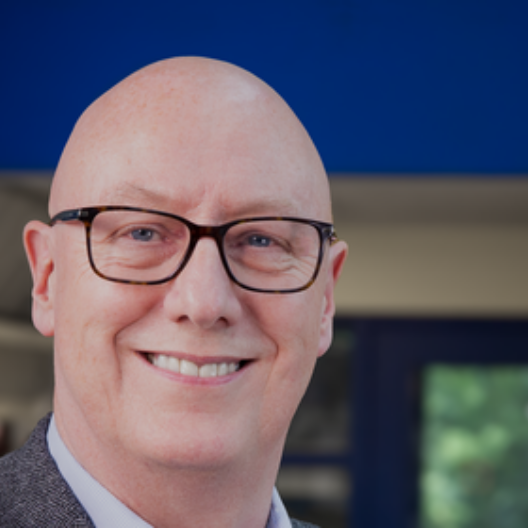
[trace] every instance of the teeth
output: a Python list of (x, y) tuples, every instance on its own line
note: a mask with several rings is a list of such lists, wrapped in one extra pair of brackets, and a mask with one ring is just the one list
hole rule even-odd
[(240, 367), (240, 363), (236, 362), (228, 363), (222, 363), (218, 364), (214, 363), (205, 364), (200, 367), (193, 362), (183, 359), (180, 360), (174, 357), (161, 354), (149, 354), (148, 359), (156, 367), (178, 373), (186, 376), (207, 378), (210, 377), (224, 376), (236, 372)]
[(185, 360), (181, 360), (180, 365), (180, 373), (184, 375), (197, 377), (199, 373), (199, 369), (197, 365), (189, 361)]
[(216, 377), (217, 375), (217, 365), (215, 364), (207, 364), (202, 366), (201, 366), (199, 370), (199, 376), (202, 377)]
[(177, 358), (170, 356), (167, 362), (167, 369), (175, 372), (179, 372), (181, 367), (180, 366), (180, 362)]
[(159, 358), (159, 365), (160, 367), (165, 369), (169, 369), (169, 361), (170, 357), (168, 356), (162, 356), (160, 357)]

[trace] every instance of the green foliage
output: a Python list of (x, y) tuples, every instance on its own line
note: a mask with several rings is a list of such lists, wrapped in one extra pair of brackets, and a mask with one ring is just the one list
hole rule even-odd
[(508, 367), (457, 367), (438, 366), (429, 369), (425, 376), (424, 393), (424, 429), (422, 459), (422, 503), (421, 528), (525, 528), (528, 524), (528, 421), (526, 412), (528, 401), (528, 368)]

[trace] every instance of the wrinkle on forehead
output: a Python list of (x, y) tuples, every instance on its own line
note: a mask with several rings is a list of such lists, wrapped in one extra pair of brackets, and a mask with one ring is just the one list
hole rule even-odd
[[(317, 152), (304, 128), (284, 101), (267, 85), (251, 74), (233, 65), (208, 59), (192, 58), (177, 58), (153, 64), (131, 75), (93, 103), (80, 118), (65, 148), (54, 178), (50, 200), (50, 215), (63, 209), (92, 205), (103, 197), (106, 189), (121, 185), (137, 170), (158, 189), (166, 186), (167, 181), (160, 177), (168, 167), (175, 166), (179, 178), (190, 178), (190, 173), (198, 176), (202, 165), (211, 174), (208, 181), (204, 178), (204, 186), (213, 185), (222, 174), (223, 185), (229, 188), (230, 159), (247, 163), (247, 172), (260, 177), (262, 186), (270, 185), (267, 173), (259, 174), (259, 156), (267, 155), (263, 166), (269, 172), (294, 178), (300, 195), (306, 195), (307, 200), (320, 202), (317, 208), (320, 219), (331, 220), (328, 184), (325, 172)], [(288, 192), (288, 187), (278, 179), (276, 192)], [(240, 182), (232, 181), (232, 187), (240, 186)], [(130, 174), (125, 171), (128, 163)], [(252, 186), (256, 180), (248, 180)]]

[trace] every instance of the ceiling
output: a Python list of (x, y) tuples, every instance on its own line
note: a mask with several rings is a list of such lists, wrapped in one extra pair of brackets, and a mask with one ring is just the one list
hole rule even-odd
[(337, 224), (345, 223), (378, 224), (388, 223), (392, 224), (495, 225), (528, 224), (528, 177), (489, 177), (445, 175), (422, 177), (369, 176), (338, 174), (333, 174), (331, 180), (332, 196), (335, 220)]

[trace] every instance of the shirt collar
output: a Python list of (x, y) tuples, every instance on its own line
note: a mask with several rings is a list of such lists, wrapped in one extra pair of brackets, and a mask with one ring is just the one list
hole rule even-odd
[[(47, 440), (50, 453), (55, 461), (62, 476), (68, 484), (79, 501), (91, 518), (96, 528), (155, 528), (142, 519), (120, 501), (88, 473), (77, 461), (70, 452), (60, 437), (55, 422), (53, 415), (48, 429)], [(270, 513), (266, 528), (293, 528), (284, 505), (276, 489), (273, 492)]]

